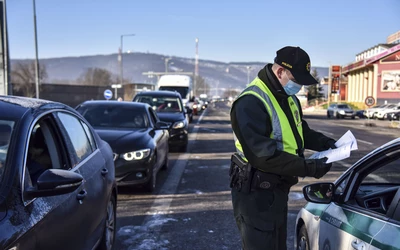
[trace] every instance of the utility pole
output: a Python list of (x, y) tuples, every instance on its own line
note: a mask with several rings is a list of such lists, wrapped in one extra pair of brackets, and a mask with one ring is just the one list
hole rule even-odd
[[(199, 40), (197, 37), (195, 40), (196, 44), (195, 51), (195, 69), (194, 86), (194, 90), (196, 91), (197, 79), (199, 74), (198, 63), (199, 56), (198, 51), (198, 44)], [(195, 93), (195, 94), (196, 95), (198, 93)]]
[[(123, 83), (123, 37), (128, 36), (135, 36), (135, 34), (125, 34), (120, 36), (120, 43), (119, 58), (118, 58), (120, 62), (120, 84), (122, 87)], [(117, 88), (115, 91), (115, 99), (117, 99)]]
[(167, 58), (163, 59), (165, 60), (165, 72), (168, 72), (168, 62), (173, 58)]
[(36, 85), (36, 98), (39, 98), (39, 83), (40, 85), (39, 78), (39, 68), (38, 51), (37, 32), (36, 12), (36, 7), (35, 0), (33, 0), (33, 6), (34, 24), (34, 28), (35, 46), (35, 55), (36, 53), (35, 60), (35, 75)]
[(251, 67), (249, 66), (245, 67), (247, 68), (247, 84), (246, 85), (250, 83), (250, 71)]

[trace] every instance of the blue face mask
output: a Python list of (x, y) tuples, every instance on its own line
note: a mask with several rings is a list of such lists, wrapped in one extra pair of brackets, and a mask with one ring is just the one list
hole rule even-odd
[(302, 86), (303, 85), (298, 84), (291, 80), (287, 77), (289, 80), (288, 82), (283, 88), (287, 94), (287, 95), (291, 96), (289, 95), (294, 95), (298, 93), (301, 90)]

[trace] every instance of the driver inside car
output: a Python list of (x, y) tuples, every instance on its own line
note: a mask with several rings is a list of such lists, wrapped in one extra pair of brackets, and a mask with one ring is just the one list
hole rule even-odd
[(136, 115), (134, 118), (134, 123), (136, 128), (143, 128), (144, 126), (144, 119), (142, 115)]

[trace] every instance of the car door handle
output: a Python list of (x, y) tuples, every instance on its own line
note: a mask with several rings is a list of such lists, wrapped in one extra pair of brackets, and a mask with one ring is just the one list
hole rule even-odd
[(81, 205), (83, 201), (83, 199), (85, 199), (87, 195), (87, 191), (85, 190), (81, 190), (77, 195), (77, 199)]
[(109, 169), (104, 168), (101, 170), (101, 174), (104, 176), (107, 175), (109, 171), (107, 170)]
[(359, 243), (358, 240), (354, 240), (354, 242), (353, 240), (351, 244), (353, 248), (353, 249), (358, 250), (365, 250), (366, 248), (366, 247), (365, 243), (361, 241)]

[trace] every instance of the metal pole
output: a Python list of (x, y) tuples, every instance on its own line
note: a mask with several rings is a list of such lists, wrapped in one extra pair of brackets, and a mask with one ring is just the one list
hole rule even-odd
[(168, 70), (168, 64), (171, 59), (172, 58), (167, 58), (163, 59), (165, 60), (165, 71), (167, 74)]
[[(123, 84), (123, 37), (126, 36), (135, 36), (135, 34), (124, 34), (126, 35), (121, 35), (120, 38), (120, 81), (121, 87)], [(115, 90), (115, 99), (118, 99), (117, 94), (117, 87)]]
[(251, 67), (249, 66), (247, 66), (247, 84), (246, 85), (250, 83), (250, 71)]
[(120, 84), (124, 83), (123, 82), (123, 35), (121, 35), (120, 40)]
[(35, 65), (36, 83), (36, 98), (39, 98), (39, 83), (40, 85), (39, 78), (39, 69), (38, 52), (37, 34), (36, 11), (36, 7), (35, 0), (33, 0), (34, 24), (34, 28), (35, 46), (35, 50), (36, 56), (35, 61)]
[(195, 39), (196, 45), (195, 50), (196, 48), (195, 55), (195, 75), (193, 81), (193, 88), (195, 92), (194, 94), (196, 95), (197, 93), (196, 89), (197, 85), (197, 80), (199, 72), (198, 63), (199, 56), (198, 51), (198, 45), (199, 39), (197, 38)]

